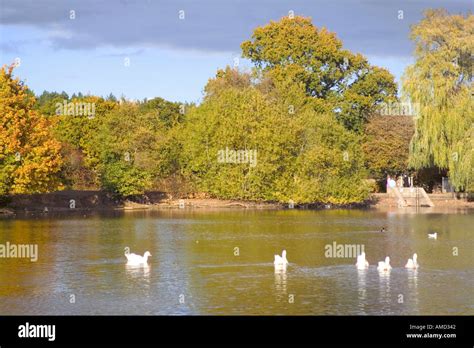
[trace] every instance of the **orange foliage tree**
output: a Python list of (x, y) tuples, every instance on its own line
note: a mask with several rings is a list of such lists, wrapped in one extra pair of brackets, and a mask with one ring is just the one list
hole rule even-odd
[(59, 177), (62, 165), (62, 159), (60, 153), (60, 143), (52, 137), (50, 121), (34, 110), (35, 98), (33, 94), (23, 82), (12, 77), (14, 66), (3, 66), (0, 70), (0, 195), (27, 193), (41, 193), (61, 189), (62, 185)]

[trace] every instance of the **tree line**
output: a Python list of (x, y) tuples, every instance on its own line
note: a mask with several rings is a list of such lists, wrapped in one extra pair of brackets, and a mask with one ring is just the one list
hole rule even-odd
[(310, 19), (303, 17), (284, 18), (255, 29), (251, 39), (242, 43), (242, 55), (254, 64), (250, 72), (229, 67), (217, 71), (204, 88), (204, 97), (199, 105), (170, 102), (158, 97), (150, 100), (128, 101), (124, 98), (45, 92), (37, 97), (20, 79), (13, 77), (14, 65), (0, 69), (0, 195), (47, 192), (64, 189), (102, 189), (119, 196), (139, 195), (149, 190), (161, 190), (177, 195), (205, 194), (217, 198), (309, 203), (351, 204), (364, 201), (375, 188), (370, 178), (381, 184), (387, 174), (393, 174), (409, 169), (435, 168), (447, 171), (457, 190), (472, 190), (473, 160), (472, 64), (465, 56), (473, 46), (473, 16), (450, 15), (443, 11), (427, 11), (424, 19), (412, 28), (412, 38), (416, 43), (415, 62), (405, 73), (403, 96), (421, 106), (416, 119), (393, 116), (375, 116), (382, 105), (399, 102), (397, 86), (389, 70), (371, 65), (364, 56), (345, 49), (335, 34), (313, 25)]

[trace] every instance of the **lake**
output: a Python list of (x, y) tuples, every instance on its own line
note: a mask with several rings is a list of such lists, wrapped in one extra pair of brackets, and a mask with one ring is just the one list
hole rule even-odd
[[(33, 262), (25, 258), (0, 258), (0, 314), (50, 315), (327, 315), (474, 315), (474, 212), (467, 210), (436, 211), (428, 209), (391, 211), (373, 210), (295, 210), (187, 209), (120, 211), (106, 213), (24, 217), (0, 220), (0, 244), (35, 244), (38, 249), (38, 260)], [(355, 266), (355, 255), (328, 255), (327, 251), (339, 245), (362, 246), (370, 265), (368, 270), (358, 271)], [(149, 267), (126, 266), (125, 247), (138, 254), (150, 251)], [(286, 248), (289, 264), (286, 270), (275, 270), (273, 264), (274, 254), (280, 254)], [(393, 269), (389, 272), (378, 272), (375, 265), (389, 255)], [(418, 256), (419, 270), (407, 270), (403, 266), (415, 251)], [(438, 239), (428, 239), (427, 233), (438, 232)], [(382, 225), (387, 229), (385, 233), (380, 232)]]

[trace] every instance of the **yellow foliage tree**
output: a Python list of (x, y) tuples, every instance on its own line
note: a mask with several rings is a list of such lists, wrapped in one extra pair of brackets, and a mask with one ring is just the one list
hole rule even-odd
[(473, 65), (472, 52), (474, 52), (474, 15), (450, 15), (446, 10), (427, 10), (422, 20), (412, 28), (411, 37), (415, 44), (415, 62), (407, 68), (403, 81), (403, 91), (407, 99), (418, 105), (420, 111), (416, 121), (415, 133), (411, 142), (410, 163), (415, 169), (435, 167), (448, 171), (451, 183), (458, 190), (472, 191), (474, 187), (474, 102)]
[(26, 85), (17, 78), (12, 78), (14, 66), (8, 66), (3, 66), (0, 70), (0, 195), (27, 193), (41, 193), (61, 189), (62, 185), (59, 178), (62, 162), (60, 151), (60, 143), (51, 136), (51, 126), (49, 120), (39, 114), (33, 109), (35, 98)]

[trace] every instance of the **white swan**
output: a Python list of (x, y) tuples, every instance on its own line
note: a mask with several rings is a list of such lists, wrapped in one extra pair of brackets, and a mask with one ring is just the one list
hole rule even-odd
[(378, 264), (377, 270), (382, 271), (390, 271), (392, 267), (391, 268), (390, 262), (390, 258), (387, 256), (385, 259), (385, 261), (379, 261)]
[(133, 253), (129, 253), (125, 252), (125, 255), (127, 259), (127, 264), (130, 265), (143, 265), (141, 264), (147, 265), (148, 257), (153, 255), (148, 251), (146, 251), (143, 256), (138, 255)]
[(433, 239), (437, 239), (437, 232), (436, 232), (432, 234), (428, 234), (428, 238)]
[(415, 252), (413, 255), (413, 259), (408, 259), (407, 264), (406, 262), (405, 268), (414, 269), (418, 268), (417, 258), (417, 254)]
[(365, 252), (362, 252), (361, 254), (357, 256), (357, 260), (356, 265), (357, 269), (361, 270), (366, 269), (369, 267), (369, 263), (368, 262), (365, 258)]
[(288, 261), (286, 257), (286, 250), (283, 250), (282, 252), (282, 256), (276, 255), (274, 255), (274, 264), (276, 267), (280, 267), (285, 266), (288, 264)]

